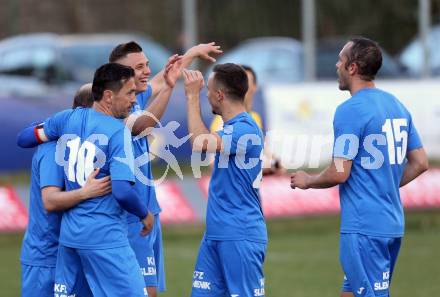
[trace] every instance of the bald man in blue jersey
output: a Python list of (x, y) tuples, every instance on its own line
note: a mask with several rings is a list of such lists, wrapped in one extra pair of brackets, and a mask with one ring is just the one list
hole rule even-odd
[(404, 186), (428, 169), (428, 160), (410, 113), (400, 101), (391, 94), (375, 87), (374, 79), (382, 63), (382, 55), (377, 43), (366, 38), (353, 38), (347, 42), (341, 51), (336, 66), (339, 79), (339, 89), (350, 91), (351, 97), (337, 107), (334, 117), (334, 138), (333, 161), (329, 167), (318, 175), (310, 175), (302, 171), (294, 172), (291, 177), (291, 187), (303, 189), (314, 188), (326, 188), (339, 185), (341, 209), (340, 249), (340, 261), (345, 274), (341, 293), (342, 297), (362, 297), (389, 296), (389, 288), (404, 232), (404, 215), (398, 187)]

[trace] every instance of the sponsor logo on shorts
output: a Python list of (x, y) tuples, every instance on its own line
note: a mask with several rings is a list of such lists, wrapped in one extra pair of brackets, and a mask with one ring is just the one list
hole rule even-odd
[(151, 276), (156, 275), (157, 271), (156, 273), (155, 261), (154, 257), (148, 257), (146, 258), (148, 267), (141, 267), (141, 274), (144, 276)]
[(76, 297), (76, 294), (68, 294), (67, 291), (67, 286), (63, 284), (54, 283), (54, 297)]
[(374, 285), (374, 289), (375, 291), (386, 290), (389, 288), (389, 285), (390, 271), (386, 271), (382, 273), (382, 281), (375, 282)]
[(153, 267), (141, 267), (141, 274), (144, 276), (149, 276), (156, 275), (156, 269)]
[(204, 280), (204, 277), (205, 273), (201, 271), (194, 271), (193, 276), (193, 282), (192, 287), (195, 288), (205, 290), (211, 290), (210, 283), (210, 282)]
[(365, 289), (364, 287), (360, 287), (357, 292), (358, 294), (362, 294)]
[(264, 288), (265, 280), (264, 278), (260, 278), (259, 283), (260, 281), (260, 288), (255, 288), (254, 291), (254, 297), (260, 297), (265, 295), (265, 290)]

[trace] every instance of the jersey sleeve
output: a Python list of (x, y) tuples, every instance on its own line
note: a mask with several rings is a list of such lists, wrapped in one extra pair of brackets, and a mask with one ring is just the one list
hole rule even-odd
[(359, 149), (359, 142), (361, 138), (362, 130), (362, 120), (360, 116), (353, 107), (348, 104), (344, 104), (337, 107), (336, 112), (335, 112), (333, 124), (334, 134), (333, 157), (338, 158), (342, 158), (352, 160), (356, 157)]
[(43, 155), (39, 163), (40, 187), (41, 189), (48, 186), (53, 186), (61, 188), (64, 188), (64, 172), (63, 168), (56, 163), (55, 158), (55, 150), (47, 152)]
[(411, 117), (410, 118), (408, 129), (408, 138), (407, 151), (409, 151), (423, 147), (420, 137), (416, 129)]
[(55, 140), (62, 136), (65, 124), (70, 116), (71, 112), (73, 111), (72, 109), (68, 109), (57, 113), (51, 117), (47, 119), (44, 123), (44, 132), (46, 136), (49, 140)]
[(123, 180), (133, 182), (135, 182), (134, 173), (134, 160), (132, 144), (131, 137), (131, 133), (125, 128), (121, 128), (114, 134), (112, 136), (109, 141), (109, 149), (108, 154), (110, 177), (111, 175), (111, 180)]

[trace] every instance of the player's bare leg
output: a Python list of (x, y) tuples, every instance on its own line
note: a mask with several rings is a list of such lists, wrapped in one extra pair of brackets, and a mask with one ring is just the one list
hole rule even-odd
[(147, 287), (148, 297), (157, 297), (157, 288), (155, 287)]
[(341, 295), (341, 297), (354, 297), (354, 294), (351, 292), (342, 292)]

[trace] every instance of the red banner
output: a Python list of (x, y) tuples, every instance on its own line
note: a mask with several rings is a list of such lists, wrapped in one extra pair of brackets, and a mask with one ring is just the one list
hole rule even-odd
[(193, 222), (197, 220), (196, 214), (189, 204), (186, 198), (182, 194), (176, 183), (172, 181), (168, 181), (163, 183), (156, 187), (156, 193), (159, 204), (161, 206), (162, 210), (160, 217), (161, 222), (165, 223), (182, 223)]
[(23, 231), (27, 227), (28, 217), (27, 212), (22, 202), (12, 187), (6, 186), (8, 187), (0, 187), (0, 232)]
[[(304, 190), (298, 189), (292, 190), (290, 187), (290, 176), (269, 176), (263, 178), (260, 191), (264, 213), (266, 218), (301, 216), (338, 213), (340, 209), (339, 196), (338, 187), (323, 189), (314, 189)], [(440, 169), (432, 169), (427, 172), (404, 187), (400, 189), (402, 203), (406, 209), (417, 209), (440, 208)], [(203, 193), (207, 198), (209, 183), (209, 177), (204, 177), (199, 181), (199, 185)]]

